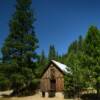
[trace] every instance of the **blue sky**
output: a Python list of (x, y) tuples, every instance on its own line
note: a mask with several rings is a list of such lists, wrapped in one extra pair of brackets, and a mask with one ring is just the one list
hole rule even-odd
[[(32, 7), (35, 11), (35, 13), (37, 20), (35, 23), (35, 30), (37, 37), (39, 40), (39, 49), (37, 49), (38, 54), (39, 52), (40, 54), (41, 50), (45, 50), (46, 54), (48, 53), (49, 46), (50, 44), (54, 44), (59, 54), (63, 54), (67, 52), (68, 46), (81, 35), (84, 37), (90, 25), (96, 25), (99, 29), (100, 27), (100, 0), (32, 0)], [(5, 39), (9, 33), (9, 29), (8, 24), (15, 9), (14, 6), (16, 2), (14, 1), (16, 0), (1, 0), (0, 3), (0, 48), (1, 48), (3, 44)]]

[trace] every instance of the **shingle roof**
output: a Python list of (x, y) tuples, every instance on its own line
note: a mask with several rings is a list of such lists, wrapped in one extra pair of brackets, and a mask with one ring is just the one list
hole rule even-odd
[(56, 65), (58, 65), (56, 66), (60, 68), (59, 69), (66, 73), (70, 73), (68, 66), (65, 65), (61, 63), (54, 60), (50, 60)]

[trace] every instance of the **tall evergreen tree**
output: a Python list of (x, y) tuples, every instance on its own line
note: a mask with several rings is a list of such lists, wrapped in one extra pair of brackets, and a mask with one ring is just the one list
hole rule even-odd
[(3, 58), (3, 62), (8, 63), (16, 62), (15, 63), (16, 67), (16, 71), (9, 73), (12, 84), (12, 87), (14, 90), (15, 95), (17, 93), (24, 88), (29, 86), (34, 80), (35, 76), (34, 75), (35, 72), (34, 71), (36, 65), (35, 62), (37, 58), (37, 56), (36, 51), (35, 51), (38, 46), (38, 41), (36, 37), (33, 24), (34, 24), (35, 20), (35, 16), (32, 11), (31, 6), (32, 1), (30, 0), (16, 0), (16, 7), (15, 12), (12, 17), (9, 24), (10, 32), (6, 40), (5, 41), (4, 45), (2, 49)]
[(41, 53), (40, 58), (40, 63), (43, 65), (45, 65), (46, 61), (46, 57), (44, 51), (44, 49)]
[(45, 54), (45, 53), (43, 49), (40, 55), (39, 56), (39, 60), (38, 58), (37, 64), (38, 68), (36, 70), (38, 78), (39, 77), (40, 77), (43, 72), (43, 71), (46, 67), (48, 63), (48, 60)]
[(50, 62), (50, 60), (56, 60), (57, 56), (57, 53), (55, 49), (54, 45), (50, 45), (49, 50), (48, 58)]
[(97, 27), (93, 26), (91, 26), (88, 31), (84, 42), (84, 52), (86, 56), (86, 59), (84, 61), (85, 66), (87, 66), (89, 70), (90, 71), (89, 76), (90, 77), (92, 82), (91, 83), (96, 86), (98, 96), (99, 94), (100, 96), (100, 60), (99, 62), (100, 58), (100, 32)]
[(82, 36), (79, 36), (78, 43), (78, 50), (81, 51), (82, 51), (83, 47), (83, 40)]
[[(100, 61), (99, 63), (100, 57), (100, 31), (96, 28), (98, 27), (92, 26), (88, 29), (88, 31), (85, 38), (84, 39), (83, 41), (82, 37), (79, 37), (79, 39), (71, 44), (68, 50), (67, 56), (65, 56), (66, 60), (66, 64), (70, 67), (71, 67), (72, 74), (71, 75), (73, 76), (66, 76), (65, 79), (65, 89), (70, 90), (68, 89), (73, 90), (74, 90), (75, 89), (75, 91), (76, 94), (77, 92), (76, 88), (77, 90), (79, 88), (83, 89), (82, 88), (82, 87), (85, 88), (90, 87), (94, 88), (94, 85), (97, 92), (97, 96), (100, 96)], [(77, 87), (75, 86), (78, 86), (79, 87)]]
[(66, 53), (65, 55), (63, 59), (64, 59), (64, 63), (68, 66), (70, 67), (71, 71), (71, 75), (66, 75), (65, 78), (65, 89), (68, 93), (68, 95), (75, 96), (75, 95), (79, 95), (80, 89), (81, 89), (86, 86), (83, 85), (85, 85), (85, 81), (84, 78), (85, 80), (84, 73), (84, 68), (82, 68), (81, 64), (81, 60), (83, 56), (83, 50), (82, 52), (83, 48), (82, 50), (83, 46), (83, 40), (81, 36), (77, 39), (79, 40), (75, 40), (69, 47), (67, 55)]
[(68, 51), (68, 53), (72, 52), (77, 53), (78, 45), (78, 41), (76, 40), (69, 46)]

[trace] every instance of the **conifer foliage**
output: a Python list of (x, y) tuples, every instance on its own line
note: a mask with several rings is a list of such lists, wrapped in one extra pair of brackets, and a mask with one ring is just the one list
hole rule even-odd
[[(14, 13), (9, 23), (9, 29), (10, 31), (8, 36), (6, 40), (5, 41), (3, 48), (2, 47), (3, 61), (5, 63), (10, 63), (12, 68), (9, 69), (8, 67), (9, 76), (10, 81), (11, 83), (11, 87), (14, 91), (13, 95), (23, 95), (31, 92), (27, 91), (27, 93), (24, 89), (32, 89), (32, 83), (33, 85), (34, 83), (33, 88), (37, 87), (35, 86), (36, 84), (35, 73), (34, 71), (36, 67), (36, 65), (35, 63), (37, 59), (37, 55), (35, 50), (37, 49), (38, 45), (38, 39), (36, 37), (34, 29), (35, 16), (33, 12), (31, 7), (32, 1), (30, 0), (16, 0), (15, 12)], [(12, 69), (12, 72), (10, 72), (9, 72), (10, 71)], [(23, 89), (24, 90), (24, 94), (23, 91)]]
[(97, 27), (93, 26), (91, 26), (88, 30), (88, 31), (85, 37), (84, 38), (83, 40), (81, 35), (78, 40), (74, 41), (70, 46), (68, 50), (68, 53), (62, 58), (65, 59), (64, 62), (65, 63), (71, 68), (72, 72), (73, 73), (69, 76), (65, 76), (65, 90), (68, 91), (69, 95), (73, 92), (74, 95), (78, 95), (82, 89), (92, 88), (97, 90), (97, 97), (100, 96), (100, 31)]

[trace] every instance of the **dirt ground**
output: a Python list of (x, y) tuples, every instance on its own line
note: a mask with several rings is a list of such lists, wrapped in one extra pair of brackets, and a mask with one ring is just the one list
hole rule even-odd
[[(56, 97), (52, 98), (48, 98), (48, 96), (47, 96), (43, 98), (39, 92), (38, 94), (32, 95), (34, 96), (21, 97), (17, 97), (7, 98), (3, 98), (1, 95), (0, 100), (76, 100), (74, 99), (64, 99), (64, 98), (60, 93), (56, 94)], [(12, 92), (10, 91), (6, 91), (4, 92), (0, 92), (0, 95), (5, 94), (10, 94)]]
[[(45, 98), (38, 96), (40, 95), (36, 95), (34, 96), (22, 97), (18, 97), (8, 98), (4, 99), (6, 98), (1, 98), (0, 100), (64, 100), (64, 98), (56, 98), (58, 97), (52, 98), (46, 98), (45, 96)], [(73, 99), (65, 99), (68, 100), (75, 100)]]
[(63, 98), (59, 98), (55, 97), (56, 98), (50, 98), (46, 97), (44, 98), (37, 94), (36, 95), (27, 97), (14, 98), (11, 99), (14, 100), (65, 100)]
[[(53, 98), (49, 98), (45, 97), (45, 98), (38, 96), (40, 95), (37, 95), (33, 96), (23, 97), (19, 97), (7, 98), (0, 98), (0, 100), (64, 100), (64, 98), (56, 98), (58, 97)], [(65, 99), (68, 100), (75, 100), (73, 99)]]

